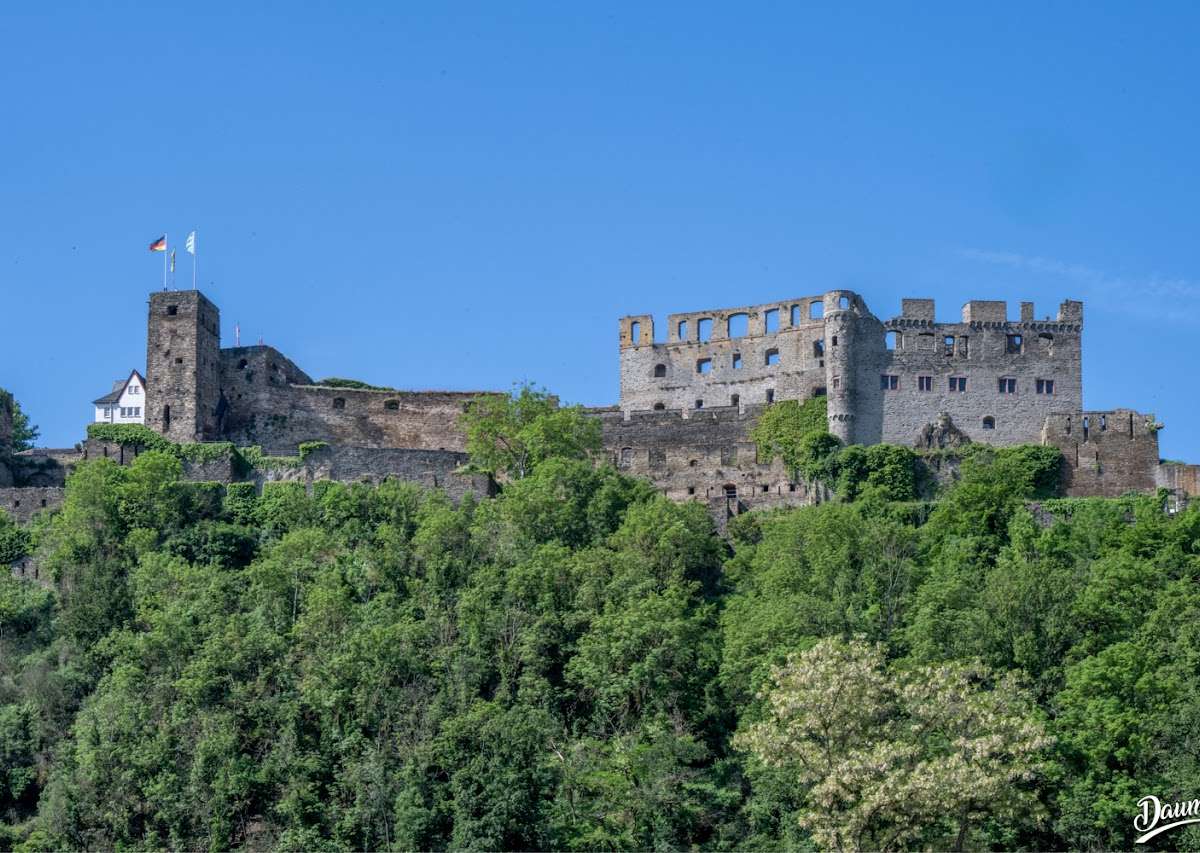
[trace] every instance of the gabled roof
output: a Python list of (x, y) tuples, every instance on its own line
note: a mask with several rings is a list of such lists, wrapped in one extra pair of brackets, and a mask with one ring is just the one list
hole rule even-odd
[(93, 401), (93, 405), (111, 405), (119, 403), (120, 398), (134, 377), (138, 379), (141, 387), (145, 388), (146, 384), (145, 380), (135, 368), (125, 380), (118, 380), (114, 382), (112, 390), (107, 394)]

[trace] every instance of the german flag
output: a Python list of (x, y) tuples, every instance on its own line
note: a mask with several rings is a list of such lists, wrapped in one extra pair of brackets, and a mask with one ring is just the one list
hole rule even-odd
[(151, 243), (148, 248), (152, 252), (165, 252), (167, 248), (167, 242), (165, 234)]

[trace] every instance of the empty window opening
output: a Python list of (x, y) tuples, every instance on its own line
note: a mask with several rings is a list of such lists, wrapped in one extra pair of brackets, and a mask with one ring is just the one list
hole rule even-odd
[(780, 364), (780, 357), (778, 349), (773, 348), (766, 351), (764, 361), (767, 366), (772, 366)]
[(902, 347), (902, 343), (901, 336), (899, 332), (893, 330), (885, 332), (885, 344), (887, 350), (894, 351)]
[(958, 342), (959, 352), (959, 356), (964, 358), (969, 356), (969, 336), (959, 336)]
[(824, 305), (823, 301), (812, 301), (809, 306), (809, 315), (810, 319), (822, 319), (824, 315)]
[(700, 374), (707, 374), (711, 372), (712, 368), (712, 360), (708, 358), (697, 360), (696, 367), (696, 372)]
[(745, 336), (748, 332), (748, 315), (745, 313), (738, 313), (729, 316), (727, 319), (727, 334), (729, 338), (736, 338)]
[(1020, 354), (1022, 350), (1023, 339), (1021, 335), (1016, 334), (1006, 336), (1006, 352), (1009, 354)]
[(764, 315), (764, 328), (766, 332), (771, 333), (778, 331), (779, 325), (779, 309), (768, 309)]
[(1066, 418), (1065, 427), (1065, 431), (1067, 435), (1070, 435), (1072, 430), (1072, 418), (1068, 415)]
[(831, 345), (835, 347), (838, 346), (838, 338), (835, 334), (831, 339)]
[(695, 487), (690, 485), (687, 489), (687, 494), (690, 495), (694, 495), (695, 493)]
[(345, 408), (345, 399), (340, 397), (335, 397), (332, 402), (332, 408), (340, 410)]
[(739, 406), (740, 400), (740, 395), (736, 394), (731, 395), (730, 405), (734, 407)]
[(43, 498), (43, 499), (40, 500), (40, 504), (42, 508), (47, 506), (47, 500)]
[(711, 318), (705, 318), (697, 321), (698, 333), (699, 340), (703, 342), (709, 341), (711, 337), (712, 326), (713, 322)]
[(689, 463), (689, 467), (693, 467), (693, 468), (697, 466), (697, 460), (693, 459), (690, 459), (688, 465)]
[(932, 391), (933, 387), (933, 376), (918, 376), (918, 390), (924, 392)]
[(824, 342), (821, 338), (813, 342), (813, 357), (821, 358), (824, 356), (825, 350)]
[(686, 340), (688, 332), (688, 324), (686, 320), (679, 322), (677, 328), (677, 336), (679, 340)]
[(949, 391), (953, 393), (965, 393), (967, 389), (967, 377), (949, 377)]
[(775, 393), (773, 389), (766, 389), (766, 402), (769, 404), (774, 402)]
[(168, 316), (176, 316), (178, 313), (178, 305), (168, 305), (166, 312)]
[(169, 405), (164, 405), (162, 412), (163, 431), (169, 431), (171, 424), (171, 411)]
[(184, 361), (182, 357), (176, 357), (174, 361), (175, 364), (183, 364), (183, 360)]
[(992, 416), (988, 416), (983, 418), (982, 423), (982, 428), (985, 430), (995, 430), (995, 420)]
[(881, 382), (881, 390), (898, 390), (899, 384), (899, 377), (896, 375), (885, 374), (880, 376)]
[(849, 309), (850, 305), (850, 301), (848, 297), (844, 296), (839, 297), (839, 308), (843, 310)]
[(1083, 436), (1085, 443), (1088, 439), (1090, 430), (1090, 417), (1085, 416), (1082, 421)]
[(622, 447), (620, 453), (619, 467), (628, 468), (632, 465), (633, 455), (633, 449), (630, 447)]
[(695, 409), (699, 410), (703, 408), (704, 404), (703, 399), (696, 399), (695, 402)]
[(832, 387), (836, 390), (840, 388), (840, 377), (834, 377), (832, 383)]
[(385, 410), (392, 411), (399, 411), (399, 401), (395, 400), (388, 400), (384, 402), (384, 406)]
[(1128, 419), (1128, 432), (1130, 437), (1132, 438), (1134, 434), (1134, 420), (1132, 412)]
[(794, 483), (789, 483), (788, 487), (788, 491), (794, 493), (796, 490), (796, 484)]
[(944, 355), (949, 356), (953, 356), (955, 347), (955, 336), (944, 336), (943, 341)]
[(665, 404), (661, 402), (658, 402), (653, 405), (653, 410), (658, 411), (665, 411)]
[(665, 377), (667, 373), (667, 369), (665, 364), (658, 364), (654, 366), (654, 371), (653, 373), (654, 377), (659, 378)]
[(239, 370), (245, 369), (248, 365), (248, 360), (243, 358), (239, 360), (238, 365)]
[(1050, 379), (1036, 379), (1036, 394), (1053, 395), (1054, 393), (1054, 380)]
[(1106, 415), (1100, 415), (1100, 427), (1101, 431), (1106, 431), (1107, 428)]
[(790, 307), (790, 326), (799, 326), (801, 321), (801, 315), (800, 308), (797, 304)]
[(740, 353), (732, 353), (732, 369), (742, 369), (742, 357)]
[(724, 487), (724, 493), (727, 498), (737, 498), (737, 489), (736, 485), (732, 484), (726, 484)]
[(640, 343), (640, 333), (641, 329), (640, 322), (635, 321), (630, 324), (630, 340), (633, 345), (636, 345)]

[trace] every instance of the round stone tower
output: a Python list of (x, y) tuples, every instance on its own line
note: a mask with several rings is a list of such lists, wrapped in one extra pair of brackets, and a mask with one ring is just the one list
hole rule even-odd
[(861, 301), (852, 291), (837, 290), (824, 293), (827, 407), (828, 431), (846, 444), (854, 443), (855, 425), (856, 376), (854, 355), (855, 335)]

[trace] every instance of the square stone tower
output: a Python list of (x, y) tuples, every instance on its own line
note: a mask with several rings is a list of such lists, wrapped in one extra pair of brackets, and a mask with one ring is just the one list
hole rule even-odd
[(221, 397), (219, 378), (220, 341), (218, 308), (199, 291), (163, 291), (150, 294), (148, 320), (146, 372), (146, 425), (175, 442), (213, 441), (219, 438)]

